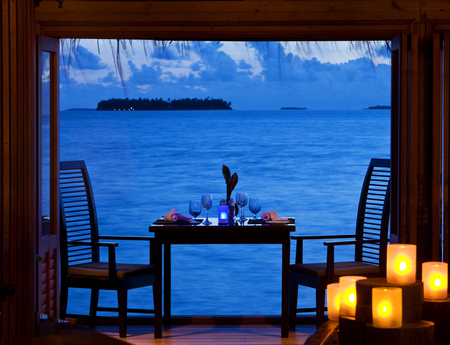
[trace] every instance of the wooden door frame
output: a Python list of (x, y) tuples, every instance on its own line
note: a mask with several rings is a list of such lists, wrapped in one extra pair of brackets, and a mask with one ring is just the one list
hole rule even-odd
[[(60, 224), (59, 199), (59, 39), (37, 36), (36, 70), (37, 74), (36, 81), (36, 87), (37, 95), (36, 99), (37, 129), (37, 173), (38, 221), (36, 250), (38, 256), (36, 282), (37, 296), (36, 301), (37, 333), (46, 333), (53, 330), (59, 317), (59, 281), (60, 277), (59, 270), (59, 228)], [(41, 170), (42, 162), (41, 131), (42, 125), (41, 100), (42, 95), (41, 84), (42, 66), (41, 55), (42, 51), (50, 53), (50, 209), (49, 234), (42, 237), (42, 209)], [(46, 280), (48, 284), (42, 284), (42, 280)], [(47, 318), (42, 318), (44, 313)], [(50, 284), (51, 280), (54, 285)]]

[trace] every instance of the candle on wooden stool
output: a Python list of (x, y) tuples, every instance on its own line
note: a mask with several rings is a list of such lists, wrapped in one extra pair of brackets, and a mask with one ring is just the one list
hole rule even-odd
[(340, 290), (339, 283), (335, 283), (331, 284), (327, 284), (327, 298), (328, 318), (331, 320), (338, 321), (339, 319), (340, 299), (339, 292)]
[(429, 299), (443, 299), (447, 298), (448, 294), (448, 264), (443, 262), (424, 262), (422, 265), (422, 278), (424, 289), (424, 298)]
[(372, 310), (373, 326), (377, 328), (397, 328), (402, 327), (402, 289), (398, 287), (377, 287), (372, 289)]
[(416, 280), (416, 246), (409, 244), (391, 244), (387, 246), (387, 276), (386, 278), (388, 283), (407, 284), (413, 284)]
[(339, 296), (340, 294), (340, 309), (339, 314), (347, 316), (355, 316), (356, 304), (357, 300), (356, 291), (356, 281), (364, 279), (368, 279), (366, 277), (358, 276), (342, 276), (339, 280), (340, 291)]

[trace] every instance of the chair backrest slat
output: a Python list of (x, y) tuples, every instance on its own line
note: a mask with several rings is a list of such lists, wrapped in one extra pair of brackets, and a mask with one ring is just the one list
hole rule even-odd
[(66, 270), (72, 264), (78, 264), (88, 262), (95, 262), (99, 260), (99, 253), (98, 248), (84, 247), (68, 245), (66, 241), (80, 241), (85, 242), (97, 241), (98, 237), (98, 225), (94, 197), (88, 173), (84, 161), (68, 161), (66, 162), (60, 162), (60, 183), (61, 217), (61, 264), (62, 270)]
[[(362, 188), (357, 218), (356, 229), (356, 239), (375, 240), (379, 239), (385, 241), (388, 239), (389, 226), (390, 204), (390, 159), (371, 159)], [(355, 251), (355, 260), (378, 265), (382, 268), (385, 266), (386, 254), (386, 242), (382, 243), (357, 245)]]

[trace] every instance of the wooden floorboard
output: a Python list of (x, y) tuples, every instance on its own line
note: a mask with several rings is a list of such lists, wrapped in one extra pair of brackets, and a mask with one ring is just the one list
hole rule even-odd
[(220, 345), (229, 344), (241, 344), (276, 345), (280, 344), (289, 345), (302, 345), (315, 330), (315, 325), (298, 325), (296, 329), (289, 332), (289, 338), (281, 338), (281, 329), (280, 325), (260, 324), (236, 324), (232, 325), (212, 324), (195, 324), (167, 326), (163, 328), (163, 339), (154, 339), (153, 326), (149, 325), (128, 325), (127, 338), (119, 338), (118, 325), (99, 325), (92, 328), (84, 326), (65, 323), (60, 325), (60, 331), (55, 334), (37, 338), (32, 345), (75, 345), (79, 344), (88, 345), (121, 345), (125, 344), (144, 345), (160, 344), (167, 345), (216, 344)]
[(174, 325), (163, 329), (163, 339), (154, 339), (153, 327), (143, 326), (135, 326), (129, 327), (127, 337), (125, 340), (118, 338), (118, 326), (97, 326), (95, 329), (101, 333), (112, 338), (123, 340), (127, 343), (136, 345), (149, 344), (185, 345), (194, 344), (241, 344), (239, 343), (267, 345), (283, 344), (287, 345), (296, 344), (303, 344), (310, 335), (315, 331), (315, 327), (311, 326), (307, 328), (298, 327), (298, 329), (289, 331), (289, 338), (281, 338), (281, 327), (276, 325), (200, 325), (197, 324), (193, 325)]

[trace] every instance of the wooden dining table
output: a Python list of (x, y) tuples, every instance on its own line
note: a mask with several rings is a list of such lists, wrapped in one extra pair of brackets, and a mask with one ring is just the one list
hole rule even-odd
[[(154, 233), (155, 277), (154, 293), (163, 297), (164, 303), (164, 314), (162, 314), (162, 299), (155, 301), (154, 338), (162, 338), (162, 324), (170, 324), (171, 318), (171, 245), (218, 244), (278, 244), (282, 246), (281, 270), (282, 274), (281, 309), (281, 337), (285, 338), (289, 337), (289, 274), (290, 252), (290, 233), (295, 231), (295, 218), (289, 218), (289, 223), (267, 223), (261, 220), (250, 220), (243, 223), (235, 222), (231, 224), (219, 225), (217, 218), (208, 218), (212, 222), (209, 226), (203, 223), (195, 225), (188, 222), (177, 222), (171, 223), (160, 219), (153, 223), (149, 228), (150, 233)], [(163, 266), (164, 268), (164, 295), (163, 292)]]

